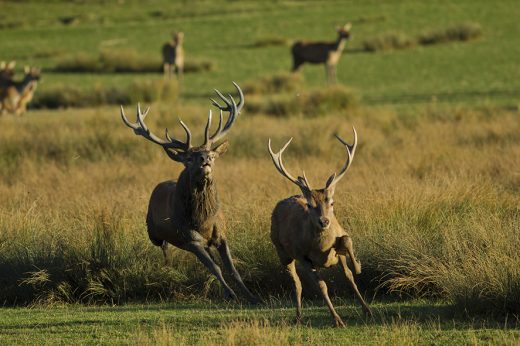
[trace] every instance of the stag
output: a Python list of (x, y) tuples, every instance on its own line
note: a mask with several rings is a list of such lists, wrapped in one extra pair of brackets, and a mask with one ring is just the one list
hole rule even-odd
[(323, 189), (312, 189), (306, 176), (295, 178), (283, 167), (282, 154), (291, 142), (292, 137), (277, 154), (272, 151), (270, 138), (268, 147), (272, 160), (278, 172), (300, 188), (302, 195), (293, 196), (278, 202), (272, 213), (271, 224), (271, 239), (275, 247), (280, 260), (292, 278), (296, 293), (296, 322), (301, 321), (301, 301), (302, 285), (296, 270), (295, 262), (297, 261), (304, 271), (309, 274), (310, 279), (318, 286), (333, 318), (334, 326), (346, 326), (337, 313), (328, 295), (327, 286), (317, 270), (335, 265), (339, 262), (348, 281), (366, 314), (371, 316), (371, 311), (357, 288), (352, 272), (348, 265), (346, 256), (349, 256), (352, 268), (357, 275), (361, 272), (361, 264), (355, 257), (352, 240), (348, 233), (344, 230), (335, 217), (333, 209), (333, 197), (336, 184), (342, 179), (352, 162), (357, 144), (357, 134), (354, 128), (354, 142), (352, 146), (348, 144), (338, 136), (335, 137), (345, 146), (347, 153), (347, 160), (339, 174), (334, 173), (328, 179)]
[(37, 86), (37, 82), (40, 80), (41, 74), (41, 69), (32, 67), (34, 68), (25, 67), (25, 74), (23, 80), (19, 81), (9, 80), (4, 86), (0, 86), (0, 112), (3, 113), (7, 111), (16, 115), (21, 115), (26, 112), (27, 105), (32, 99)]
[[(220, 282), (225, 290), (226, 298), (237, 299), (237, 295), (226, 282), (220, 269), (213, 256), (213, 250), (217, 250), (224, 267), (236, 281), (251, 303), (257, 303), (258, 299), (245, 286), (239, 273), (234, 266), (225, 233), (225, 225), (213, 176), (215, 160), (226, 152), (228, 145), (228, 140), (215, 144), (225, 137), (235, 122), (244, 104), (244, 96), (239, 86), (234, 83), (240, 97), (238, 105), (230, 94), (228, 99), (217, 90), (214, 91), (224, 103), (224, 107), (211, 98), (212, 104), (220, 110), (220, 117), (218, 127), (214, 133), (210, 135), (212, 114), (210, 109), (204, 135), (204, 143), (199, 146), (192, 146), (191, 141), (192, 135), (187, 125), (183, 121), (179, 121), (186, 134), (186, 140), (182, 141), (169, 136), (167, 128), (164, 139), (153, 134), (144, 122), (149, 108), (143, 114), (138, 104), (137, 111), (137, 123), (131, 123), (126, 117), (121, 106), (121, 116), (124, 123), (139, 135), (156, 144), (160, 145), (171, 159), (184, 165), (184, 169), (176, 181), (170, 180), (158, 184), (153, 191), (149, 203), (146, 221), (149, 238), (154, 245), (161, 246), (166, 260), (166, 251), (169, 244), (194, 254)], [(223, 123), (223, 112), (229, 113), (227, 121)]]
[(293, 60), (293, 66), (292, 71), (296, 72), (303, 63), (320, 64), (325, 64), (326, 70), (327, 80), (329, 84), (336, 83), (336, 67), (345, 45), (346, 41), (350, 36), (351, 23), (347, 23), (346, 25), (337, 28), (338, 37), (337, 37), (336, 41), (316, 42), (312, 42), (298, 41), (293, 44), (291, 49)]
[(184, 59), (183, 40), (184, 34), (181, 32), (176, 32), (172, 34), (172, 40), (164, 44), (162, 48), (163, 64), (163, 69), (165, 78), (171, 79), (172, 75), (175, 73), (178, 79), (182, 78), (184, 67)]

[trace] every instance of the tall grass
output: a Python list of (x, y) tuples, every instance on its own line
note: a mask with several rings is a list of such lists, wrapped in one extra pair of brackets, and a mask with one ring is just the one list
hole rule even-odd
[[(323, 186), (326, 178), (345, 161), (344, 149), (332, 136), (337, 132), (348, 139), (353, 124), (359, 133), (359, 146), (353, 166), (335, 193), (336, 215), (352, 236), (364, 271), (358, 279), (362, 289), (376, 290), (380, 294), (391, 291), (405, 295), (441, 297), (465, 309), (477, 307), (518, 314), (520, 298), (518, 270), (520, 259), (515, 248), (520, 227), (518, 163), (520, 159), (520, 122), (516, 112), (493, 109), (478, 111), (433, 107), (404, 114), (385, 109), (357, 109), (356, 114), (337, 112), (318, 118), (274, 118), (262, 115), (251, 117), (245, 109), (229, 137), (231, 144), (229, 152), (217, 162), (216, 177), (228, 229), (231, 250), (247, 285), (262, 295), (289, 295), (291, 285), (280, 265), (269, 239), (270, 214), (276, 202), (299, 191), (275, 171), (266, 152), (267, 139), (272, 138), (275, 147), (294, 135), (294, 140), (286, 153), (286, 167), (296, 174), (304, 168), (313, 186)], [(98, 110), (39, 112), (24, 118), (2, 118), (3, 135), (0, 140), (0, 301), (6, 304), (59, 301), (96, 303), (103, 302), (117, 303), (136, 300), (221, 299), (220, 285), (190, 254), (177, 249), (170, 250), (171, 267), (164, 267), (161, 251), (150, 244), (145, 231), (145, 213), (150, 192), (158, 182), (176, 177), (182, 167), (167, 159), (160, 148), (137, 137), (121, 123), (117, 106)], [(151, 129), (159, 132), (166, 126), (179, 135), (174, 116), (180, 111), (166, 104), (154, 104), (147, 120)], [(180, 110), (198, 140), (204, 126), (203, 109), (188, 107)], [(350, 294), (340, 271), (329, 270), (324, 272), (332, 293)]]

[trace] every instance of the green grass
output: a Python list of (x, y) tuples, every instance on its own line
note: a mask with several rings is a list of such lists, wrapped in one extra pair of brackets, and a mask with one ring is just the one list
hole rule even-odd
[(82, 345), (105, 344), (141, 344), (181, 345), (190, 344), (217, 345), (264, 345), (307, 344), (398, 345), (440, 345), (495, 344), (512, 345), (520, 342), (520, 333), (517, 321), (502, 319), (497, 320), (468, 318), (463, 315), (454, 314), (450, 307), (443, 304), (434, 304), (424, 301), (401, 303), (380, 303), (372, 305), (375, 313), (374, 320), (366, 320), (360, 316), (359, 309), (348, 301), (337, 302), (339, 313), (344, 316), (347, 327), (343, 329), (331, 328), (327, 309), (317, 302), (304, 301), (304, 320), (301, 326), (293, 325), (294, 310), (290, 302), (272, 302), (263, 307), (251, 308), (221, 303), (201, 303), (128, 305), (116, 307), (77, 306), (18, 308), (0, 308), (0, 341), (3, 345), (20, 344), (75, 344)]
[[(185, 48), (187, 59), (194, 57), (215, 62), (218, 70), (186, 76), (184, 94), (189, 99), (205, 96), (210, 87), (226, 88), (231, 80), (242, 82), (278, 71), (289, 70), (291, 63), (289, 48), (285, 46), (268, 46), (261, 48), (250, 48), (254, 43), (267, 37), (277, 37), (282, 33), (288, 40), (309, 39), (335, 39), (334, 25), (350, 20), (354, 23), (352, 40), (347, 44), (347, 49), (338, 66), (339, 81), (359, 90), (367, 104), (395, 103), (402, 104), (429, 102), (433, 97), (440, 101), (463, 103), (497, 102), (503, 104), (516, 104), (520, 90), (520, 73), (515, 58), (520, 55), (520, 46), (513, 43), (520, 34), (516, 18), (520, 16), (520, 9), (514, 0), (509, 0), (493, 3), (484, 0), (474, 1), (408, 2), (395, 0), (375, 5), (369, 2), (332, 1), (274, 2), (198, 1), (185, 7), (184, 3), (159, 0), (150, 1), (145, 4), (130, 0), (123, 3), (113, 2), (77, 3), (28, 1), (2, 3), (2, 19), (6, 24), (0, 31), (3, 39), (0, 49), (0, 57), (5, 60), (16, 59), (22, 64), (28, 63), (52, 69), (60, 55), (76, 54), (82, 52), (95, 55), (105, 49), (135, 49), (152, 60), (159, 56), (160, 48), (174, 28), (185, 31)], [(380, 54), (366, 54), (357, 52), (365, 39), (390, 31), (413, 33), (429, 28), (445, 28), (460, 22), (480, 22), (484, 35), (482, 39), (470, 43), (440, 45)], [(133, 74), (88, 76), (77, 74), (45, 73), (44, 80), (49, 87), (56, 83), (70, 83), (87, 86), (99, 83), (110, 85), (127, 84), (150, 76)], [(325, 74), (322, 66), (304, 66), (305, 79), (310, 86), (321, 86), (325, 84)], [(79, 16), (74, 25), (63, 25), (59, 18)], [(383, 20), (366, 20), (366, 18), (383, 18)]]

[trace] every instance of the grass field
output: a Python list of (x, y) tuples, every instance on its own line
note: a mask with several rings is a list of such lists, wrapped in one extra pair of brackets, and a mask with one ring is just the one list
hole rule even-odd
[(377, 345), (441, 345), (496, 344), (511, 345), (519, 343), (520, 333), (515, 323), (485, 319), (469, 319), (457, 315), (446, 305), (415, 301), (402, 304), (391, 303), (374, 305), (376, 316), (373, 320), (365, 320), (346, 302), (340, 303), (338, 311), (343, 315), (348, 326), (343, 329), (333, 329), (328, 327), (329, 320), (323, 318), (327, 308), (311, 305), (305, 307), (305, 317), (301, 326), (295, 326), (292, 322), (294, 312), (278, 302), (270, 303), (266, 306), (254, 309), (231, 305), (201, 303), (185, 304), (168, 304), (128, 305), (117, 307), (92, 307), (74, 306), (31, 309), (29, 315), (25, 309), (3, 309), (0, 321), (0, 341), (4, 344), (18, 343), (29, 344), (69, 344), (73, 342), (80, 345), (107, 344), (118, 344), (189, 345), (193, 344), (216, 345), (328, 344)]
[[(61, 57), (80, 52), (96, 56), (103, 50), (133, 49), (149, 58), (158, 57), (162, 45), (173, 30), (184, 30), (187, 61), (194, 57), (215, 62), (216, 70), (205, 73), (194, 73), (185, 80), (184, 96), (188, 99), (205, 97), (214, 86), (228, 86), (231, 79), (241, 83), (280, 71), (289, 71), (291, 64), (288, 46), (251, 47), (255, 42), (274, 37), (292, 41), (302, 39), (335, 39), (334, 26), (350, 20), (353, 24), (353, 37), (338, 67), (339, 80), (359, 90), (367, 104), (402, 104), (430, 102), (432, 98), (449, 103), (476, 103), (497, 102), (508, 105), (516, 105), (520, 91), (520, 73), (516, 59), (520, 52), (517, 42), (519, 8), (514, 0), (501, 1), (495, 4), (484, 0), (437, 1), (433, 3), (409, 1), (364, 2), (344, 1), (246, 1), (197, 1), (187, 6), (182, 2), (155, 0), (143, 4), (139, 1), (76, 2), (46, 1), (2, 2), (3, 41), (0, 50), (0, 59), (16, 59), (21, 64), (34, 64), (49, 70)], [(437, 45), (377, 54), (358, 52), (364, 40), (391, 31), (399, 31), (411, 36), (433, 29), (439, 29), (467, 21), (480, 23), (484, 37), (474, 42)], [(157, 75), (116, 74), (98, 75), (47, 73), (45, 77), (46, 86), (75, 84), (88, 88), (95, 84), (120, 85), (142, 79), (153, 78)], [(324, 85), (325, 75), (323, 66), (305, 66), (304, 73), (308, 84), (313, 87)], [(68, 17), (73, 23), (62, 24)]]
[[(217, 163), (216, 177), (233, 255), (247, 285), (265, 301), (259, 308), (222, 302), (222, 291), (216, 280), (190, 255), (173, 248), (170, 253), (171, 266), (164, 266), (161, 251), (150, 243), (145, 231), (145, 215), (149, 196), (156, 183), (178, 176), (181, 166), (170, 161), (157, 146), (138, 138), (121, 122), (117, 105), (79, 103), (83, 108), (29, 110), (25, 117), (0, 116), (0, 303), (0, 344), (129, 344), (346, 344), (519, 344), (520, 280), (520, 116), (518, 106), (520, 89), (518, 8), (513, 1), (360, 2), (342, 1), (208, 1), (185, 2), (75, 1), (0, 1), (0, 58), (44, 67), (43, 80), (36, 92), (82, 90), (87, 96), (105, 85), (116, 90), (140, 84), (164, 87), (160, 73), (52, 73), (59, 62), (81, 53), (95, 58), (105, 51), (132, 50), (147, 61), (153, 61), (172, 30), (185, 31), (187, 60), (210, 62), (215, 68), (186, 74), (179, 93), (176, 85), (166, 86), (172, 96), (155, 98), (147, 124), (158, 133), (166, 126), (177, 136), (182, 132), (175, 120), (180, 115), (200, 141), (213, 88), (232, 90), (231, 80), (250, 86), (245, 105), (259, 104), (258, 108), (246, 108), (229, 135), (230, 149)], [(337, 132), (350, 141), (352, 124), (356, 126), (360, 142), (352, 168), (335, 191), (336, 216), (352, 236), (364, 271), (356, 280), (375, 312), (374, 320), (363, 319), (339, 270), (323, 272), (347, 329), (329, 329), (329, 314), (316, 294), (304, 281), (304, 326), (294, 326), (289, 277), (283, 272), (269, 239), (270, 213), (278, 200), (299, 192), (276, 172), (265, 148), (269, 137), (276, 148), (295, 137), (285, 156), (286, 166), (296, 174), (304, 168), (313, 185), (320, 186), (344, 161), (344, 151), (332, 135)], [(288, 42), (297, 39), (334, 39), (334, 25), (353, 21), (353, 37), (338, 65), (338, 78), (347, 88), (326, 89), (323, 66), (304, 66), (300, 80), (279, 75), (291, 67)], [(412, 37), (465, 22), (480, 24), (482, 36), (473, 41), (447, 43), (370, 53), (362, 51), (363, 40), (398, 31)], [(284, 112), (269, 113), (269, 102), (277, 101)], [(131, 104), (147, 95), (141, 91), (127, 98)], [(267, 84), (279, 77), (282, 90)], [(133, 117), (135, 104), (125, 110)]]

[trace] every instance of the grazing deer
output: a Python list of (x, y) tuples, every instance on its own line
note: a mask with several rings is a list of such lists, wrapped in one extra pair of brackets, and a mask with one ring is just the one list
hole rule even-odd
[(302, 177), (294, 178), (285, 168), (282, 161), (282, 154), (291, 142), (292, 137), (276, 155), (271, 148), (271, 141), (269, 140), (268, 148), (276, 169), (284, 176), (299, 187), (303, 195), (293, 196), (278, 202), (272, 214), (271, 227), (271, 238), (281, 262), (286, 268), (293, 280), (296, 293), (296, 319), (298, 323), (301, 318), (301, 298), (302, 288), (300, 279), (296, 271), (295, 262), (296, 260), (309, 275), (312, 280), (319, 288), (333, 318), (334, 326), (344, 326), (345, 324), (335, 310), (328, 295), (326, 282), (319, 276), (318, 269), (333, 266), (340, 262), (345, 275), (367, 315), (371, 315), (371, 311), (361, 295), (355, 283), (353, 275), (347, 264), (346, 254), (349, 256), (356, 274), (361, 273), (361, 265), (354, 255), (352, 240), (336, 219), (333, 209), (333, 197), (336, 185), (342, 178), (351, 164), (357, 146), (357, 134), (354, 128), (354, 144), (350, 145), (337, 136), (338, 140), (344, 145), (347, 151), (347, 159), (340, 173), (331, 175), (322, 189), (312, 189), (304, 173)]
[(345, 45), (346, 41), (350, 36), (351, 23), (347, 23), (346, 25), (337, 28), (338, 37), (336, 41), (332, 42), (305, 42), (299, 41), (294, 43), (291, 49), (293, 60), (293, 66), (292, 71), (296, 72), (303, 63), (320, 64), (325, 64), (326, 69), (327, 79), (329, 84), (336, 83), (336, 67)]
[[(179, 121), (186, 134), (186, 142), (170, 137), (166, 129), (165, 140), (150, 132), (144, 121), (149, 109), (142, 113), (138, 104), (136, 123), (129, 123), (121, 106), (121, 115), (125, 124), (137, 134), (161, 146), (172, 160), (182, 163), (185, 167), (176, 181), (170, 180), (158, 184), (153, 191), (150, 200), (146, 219), (149, 238), (154, 245), (161, 246), (166, 260), (166, 250), (169, 243), (179, 248), (193, 253), (221, 283), (225, 290), (226, 297), (236, 299), (236, 294), (225, 281), (220, 268), (215, 262), (211, 249), (217, 249), (225, 268), (234, 278), (251, 303), (258, 303), (257, 298), (247, 289), (233, 263), (225, 234), (224, 218), (220, 206), (213, 174), (215, 160), (226, 152), (228, 145), (227, 140), (215, 146), (218, 141), (225, 137), (235, 122), (244, 104), (243, 92), (235, 82), (240, 99), (237, 105), (232, 96), (226, 98), (218, 90), (214, 90), (226, 106), (222, 106), (211, 98), (212, 104), (220, 109), (220, 118), (217, 130), (210, 136), (212, 114), (210, 109), (204, 135), (204, 143), (200, 146), (191, 146), (191, 131), (184, 122)], [(222, 112), (229, 112), (229, 117), (224, 124)]]
[(25, 67), (25, 74), (22, 81), (9, 81), (6, 86), (0, 87), (0, 110), (2, 113), (7, 111), (16, 115), (21, 115), (26, 112), (27, 105), (32, 99), (37, 86), (37, 82), (40, 80), (41, 74), (41, 69), (32, 67), (34, 68)]
[(171, 79), (173, 73), (175, 73), (178, 79), (182, 79), (183, 72), (184, 66), (184, 59), (183, 40), (184, 34), (181, 32), (177, 32), (172, 34), (172, 40), (163, 45), (162, 50), (163, 62), (163, 66), (164, 76)]

